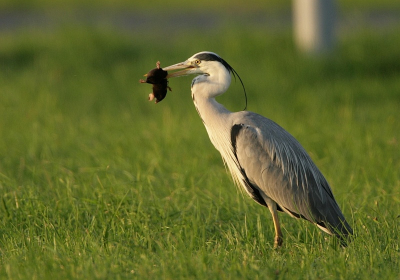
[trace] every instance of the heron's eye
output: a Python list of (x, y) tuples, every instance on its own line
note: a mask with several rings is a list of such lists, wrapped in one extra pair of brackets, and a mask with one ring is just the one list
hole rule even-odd
[(202, 62), (198, 59), (194, 61), (196, 62), (195, 63), (198, 65)]

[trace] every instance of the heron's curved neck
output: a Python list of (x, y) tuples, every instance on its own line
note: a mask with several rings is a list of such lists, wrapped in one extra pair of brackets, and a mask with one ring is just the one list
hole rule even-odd
[(229, 124), (231, 112), (215, 100), (215, 97), (224, 93), (230, 85), (231, 79), (229, 71), (221, 64), (216, 64), (215, 67), (220, 68), (210, 74), (205, 74), (195, 77), (192, 83), (192, 97), (196, 108), (207, 130), (211, 141), (217, 149), (221, 151), (221, 145), (224, 145), (222, 140), (229, 136)]
[(229, 128), (231, 127), (230, 122), (230, 116), (232, 113), (228, 110), (221, 104), (216, 101), (215, 98), (210, 97), (205, 99), (202, 95), (198, 96), (192, 93), (193, 101), (197, 111), (202, 120), (211, 141), (215, 148), (221, 152), (229, 147), (225, 147), (229, 141), (229, 137), (230, 133)]
[(212, 97), (204, 97), (200, 95), (198, 96), (194, 93), (192, 93), (193, 102), (199, 114), (203, 121), (206, 126), (214, 126), (219, 124), (223, 120), (227, 118), (221, 116), (226, 115), (232, 113), (227, 109), (223, 105), (219, 103)]
[(192, 82), (192, 97), (196, 107), (199, 113), (202, 118), (206, 123), (210, 123), (214, 120), (220, 119), (214, 115), (230, 113), (226, 108), (215, 100), (215, 96), (216, 97), (224, 93), (228, 88), (230, 84), (231, 80), (230, 74), (222, 65), (216, 64), (221, 68), (217, 73), (200, 75), (194, 78)]

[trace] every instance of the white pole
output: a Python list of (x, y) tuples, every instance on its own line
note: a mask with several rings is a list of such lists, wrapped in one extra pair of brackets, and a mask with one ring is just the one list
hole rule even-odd
[(293, 12), (293, 23), (295, 42), (300, 50), (307, 53), (323, 53), (327, 52), (333, 48), (335, 37), (334, 31), (335, 21), (335, 0), (293, 0), (292, 4)]

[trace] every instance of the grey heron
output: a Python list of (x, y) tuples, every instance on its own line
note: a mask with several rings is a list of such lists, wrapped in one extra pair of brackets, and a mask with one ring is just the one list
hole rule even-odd
[(274, 247), (281, 246), (283, 238), (278, 216), (278, 211), (285, 212), (292, 217), (305, 219), (313, 223), (326, 233), (337, 236), (345, 243), (346, 238), (352, 233), (352, 229), (345, 219), (335, 199), (328, 183), (305, 150), (295, 138), (275, 122), (258, 114), (248, 111), (232, 112), (216, 101), (216, 97), (226, 92), (231, 82), (231, 74), (238, 76), (235, 70), (216, 53), (203, 51), (195, 54), (185, 61), (163, 68), (166, 71), (181, 70), (168, 74), (167, 78), (177, 77), (192, 74), (198, 74), (193, 80), (191, 86), (192, 99), (207, 131), (211, 142), (220, 153), (224, 162), (229, 169), (235, 183), (240, 186), (258, 203), (268, 208), (272, 215), (275, 230)]

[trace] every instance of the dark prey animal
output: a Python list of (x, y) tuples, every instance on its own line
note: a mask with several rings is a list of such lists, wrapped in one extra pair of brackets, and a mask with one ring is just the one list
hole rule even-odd
[(153, 92), (149, 94), (149, 101), (152, 101), (155, 97), (155, 103), (162, 101), (165, 97), (167, 93), (168, 88), (171, 92), (171, 88), (168, 86), (168, 82), (167, 78), (168, 72), (163, 70), (160, 66), (159, 60), (156, 64), (156, 68), (152, 69), (148, 73), (144, 75), (147, 79), (145, 80), (140, 79), (139, 82), (142, 83), (147, 83), (152, 84), (152, 86)]

